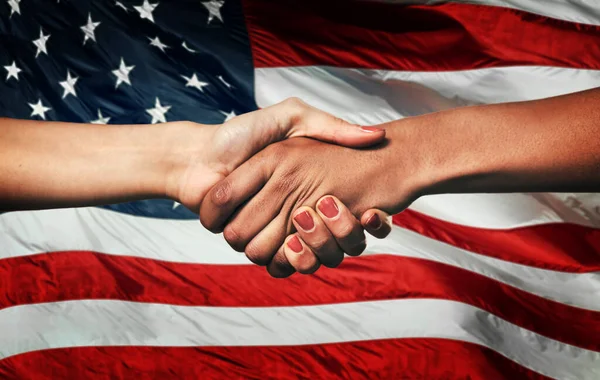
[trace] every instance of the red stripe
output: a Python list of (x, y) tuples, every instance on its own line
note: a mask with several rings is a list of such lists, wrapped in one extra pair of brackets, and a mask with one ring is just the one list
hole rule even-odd
[(266, 378), (289, 379), (307, 378), (324, 379), (356, 378), (373, 379), (480, 379), (484, 380), (503, 379), (543, 379), (547, 378), (521, 366), (490, 349), (469, 343), (440, 339), (396, 339), (320, 345), (288, 346), (237, 347), (90, 347), (46, 350), (26, 353), (0, 361), (0, 377), (4, 379), (21, 379), (25, 378), (46, 379), (99, 379), (132, 378), (139, 379), (198, 378), (207, 379), (228, 378), (262, 379)]
[(393, 217), (393, 224), (415, 231), (420, 234), (452, 245), (473, 252), (507, 261), (545, 269), (578, 273), (582, 273), (600, 271), (600, 230), (579, 225), (563, 223), (545, 224), (505, 230), (485, 229), (459, 225), (437, 219), (412, 210), (407, 210)]
[(244, 307), (295, 306), (392, 299), (433, 298), (453, 300), (469, 304), (488, 311), (512, 323), (559, 341), (600, 352), (600, 313), (577, 308), (540, 297), (466, 270), (426, 260), (386, 255), (377, 255), (348, 259), (337, 269), (324, 268), (312, 276), (293, 276), (286, 280), (274, 279), (268, 276), (263, 268), (252, 265), (214, 265), (174, 263), (138, 258), (100, 254), (91, 252), (58, 252), (0, 260), (0, 278), (9, 279), (0, 296), (0, 308), (24, 304), (83, 299), (109, 299), (182, 305)]
[(521, 11), (497, 7), (466, 4), (408, 5), (346, 0), (306, 0), (302, 1), (282, 0), (245, 0), (243, 4), (253, 52), (255, 67), (270, 67), (315, 65), (417, 71), (444, 71), (518, 65), (543, 65), (564, 67), (600, 69), (600, 26), (587, 25), (558, 20)]

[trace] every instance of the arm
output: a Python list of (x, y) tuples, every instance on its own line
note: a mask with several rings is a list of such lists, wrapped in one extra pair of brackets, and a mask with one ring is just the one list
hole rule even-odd
[(0, 211), (95, 205), (150, 198), (169, 197), (197, 211), (201, 200), (210, 187), (254, 154), (270, 143), (290, 137), (307, 136), (350, 146), (363, 146), (381, 141), (386, 133), (382, 130), (362, 129), (308, 106), (297, 100), (290, 100), (262, 110), (239, 116), (222, 125), (204, 125), (188, 122), (173, 122), (155, 125), (124, 125), (114, 126), (8, 119), (0, 119)]
[(421, 194), (501, 192), (589, 192), (600, 191), (600, 88), (574, 94), (534, 101), (463, 108), (392, 123), (395, 135), (422, 149), (413, 153), (419, 162), (419, 186)]
[[(600, 89), (537, 101), (463, 108), (395, 121), (384, 125), (389, 139), (384, 146), (359, 151), (300, 139), (275, 144), (243, 165), (210, 191), (200, 211), (201, 221), (209, 229), (224, 230), (224, 236), (233, 247), (245, 251), (250, 260), (267, 266), (271, 274), (280, 276), (292, 273), (282, 245), (286, 236), (300, 227), (293, 220), (301, 211), (300, 206), (315, 207), (319, 197), (333, 193), (355, 216), (374, 206), (389, 213), (400, 212), (421, 195), (443, 193), (567, 191), (600, 191)], [(253, 217), (259, 208), (269, 219)], [(298, 231), (304, 240), (313, 231)]]

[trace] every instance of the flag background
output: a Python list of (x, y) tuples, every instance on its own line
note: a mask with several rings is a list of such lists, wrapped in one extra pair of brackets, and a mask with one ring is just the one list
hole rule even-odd
[[(446, 378), (507, 379), (523, 378), (600, 379), (600, 197), (596, 194), (557, 194), (516, 194), (444, 195), (424, 197), (393, 219), (394, 229), (386, 240), (369, 239), (365, 255), (346, 259), (339, 269), (321, 269), (316, 275), (274, 279), (229, 248), (223, 239), (203, 229), (193, 214), (170, 200), (151, 200), (99, 207), (0, 214), (0, 378), (206, 377), (211, 378)], [(233, 116), (294, 96), (354, 123), (367, 125), (458, 106), (538, 99), (600, 86), (600, 3), (592, 0), (491, 0), (442, 2), (434, 1), (267, 1), (71, 1), (11, 0), (0, 5), (0, 58), (7, 74), (0, 86), (0, 114), (9, 117), (87, 122), (150, 123), (161, 119), (219, 123)], [(21, 71), (12, 77), (7, 67), (15, 64)]]

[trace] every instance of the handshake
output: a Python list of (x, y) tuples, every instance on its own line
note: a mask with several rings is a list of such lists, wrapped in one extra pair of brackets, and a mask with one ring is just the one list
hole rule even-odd
[(294, 99), (236, 117), (218, 126), (176, 121), (155, 125), (128, 125), (112, 126), (0, 118), (0, 212), (48, 208), (89, 206), (152, 198), (171, 198), (199, 214), (201, 223), (212, 232), (221, 233), (233, 248), (244, 252), (252, 262), (266, 266), (271, 275), (284, 278), (295, 272), (312, 273), (322, 265), (334, 267), (341, 263), (345, 254), (358, 255), (365, 249), (364, 230), (381, 239), (390, 232), (386, 214), (399, 213), (419, 197), (427, 194), (499, 192), (597, 192), (600, 187), (600, 154), (598, 109), (600, 90), (591, 90), (564, 96), (534, 101), (459, 108), (389, 122), (376, 128), (353, 125)]
[(243, 251), (251, 262), (265, 266), (273, 277), (286, 277), (296, 272), (307, 274), (315, 272), (320, 266), (335, 267), (341, 263), (345, 253), (352, 256), (360, 255), (366, 247), (364, 229), (379, 239), (390, 233), (386, 212), (398, 212), (409, 203), (414, 192), (407, 185), (409, 181), (398, 181), (400, 174), (391, 148), (399, 142), (386, 140), (386, 129), (356, 126), (312, 107), (297, 99), (289, 99), (274, 106), (236, 117), (218, 126), (190, 126), (196, 128), (206, 127), (202, 150), (187, 156), (187, 163), (173, 170), (166, 194), (200, 215), (201, 224), (214, 233), (223, 232), (224, 238), (235, 250)]

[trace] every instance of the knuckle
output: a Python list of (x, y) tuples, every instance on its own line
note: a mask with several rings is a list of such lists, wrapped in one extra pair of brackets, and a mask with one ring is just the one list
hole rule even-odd
[(214, 204), (218, 206), (222, 206), (227, 204), (231, 198), (232, 194), (232, 187), (231, 182), (225, 179), (216, 185), (211, 191), (211, 199)]
[(350, 236), (354, 230), (355, 226), (354, 223), (348, 222), (344, 223), (341, 223), (338, 227), (337, 225), (335, 236), (338, 238), (346, 238)]
[(333, 245), (328, 244), (319, 250), (314, 249), (315, 256), (318, 257), (320, 263), (326, 267), (330, 268), (334, 268), (338, 266), (343, 260), (344, 254), (337, 244)]
[(290, 276), (294, 273), (294, 269), (288, 270), (283, 270), (279, 268), (271, 266), (269, 266), (268, 268), (267, 266), (267, 271), (272, 277), (277, 278), (286, 278)]
[(383, 239), (384, 238), (388, 236), (391, 232), (391, 227), (389, 226), (388, 225), (382, 234)]
[(302, 108), (306, 106), (306, 104), (303, 100), (298, 97), (294, 96), (293, 96), (284, 100), (283, 102), (286, 106), (294, 108)]
[(245, 248), (244, 252), (247, 258), (252, 262), (258, 265), (263, 266), (267, 265), (272, 259), (273, 254), (267, 251), (266, 249), (255, 243), (250, 242)]
[(216, 221), (210, 219), (206, 217), (201, 214), (199, 218), (200, 222), (204, 228), (215, 234), (222, 232), (222, 226), (217, 225)]
[(366, 241), (367, 240), (363, 240), (347, 248), (346, 253), (351, 256), (358, 256), (363, 253), (367, 246)]
[(319, 266), (318, 263), (314, 262), (315, 263), (304, 263), (298, 266), (296, 269), (298, 273), (305, 274), (310, 274), (315, 273)]
[(232, 224), (228, 224), (225, 228), (223, 232), (223, 236), (230, 246), (235, 250), (239, 252), (243, 252), (246, 246), (245, 242), (243, 238), (239, 233), (237, 228)]
[(311, 248), (317, 251), (321, 251), (325, 250), (329, 245), (330, 247), (330, 238), (326, 237), (324, 238), (320, 238), (311, 240), (309, 244)]
[(290, 264), (287, 260), (284, 255), (276, 255), (271, 262), (271, 264), (267, 266), (267, 270), (269, 274), (273, 277), (278, 278), (283, 278), (288, 277), (293, 274), (295, 270)]
[(298, 97), (291, 97), (284, 100), (281, 104), (282, 114), (285, 115), (285, 120), (293, 124), (298, 124), (305, 116), (309, 108), (308, 104), (306, 103)]
[(344, 127), (348, 126), (348, 122), (338, 117), (331, 115), (331, 118), (328, 124), (331, 126), (330, 130), (331, 132), (330, 137), (334, 143), (339, 143), (340, 139), (345, 132)]
[(297, 187), (297, 180), (293, 170), (285, 174), (280, 176), (274, 184), (276, 192), (280, 194), (287, 194)]
[(333, 115), (332, 124), (340, 126), (347, 126), (349, 123), (345, 120), (339, 117)]
[(339, 266), (342, 262), (344, 257), (342, 252), (340, 252), (336, 251), (335, 254), (330, 254), (327, 260), (321, 260), (321, 263), (325, 266), (329, 268), (335, 268)]

